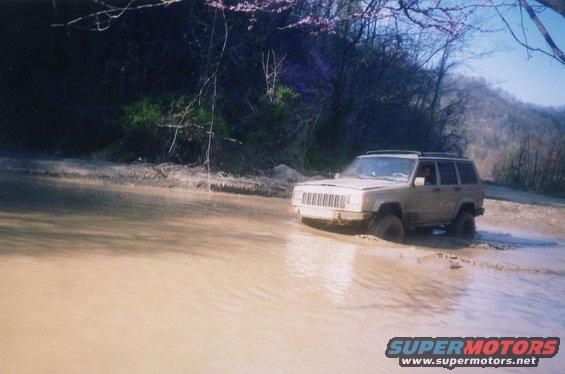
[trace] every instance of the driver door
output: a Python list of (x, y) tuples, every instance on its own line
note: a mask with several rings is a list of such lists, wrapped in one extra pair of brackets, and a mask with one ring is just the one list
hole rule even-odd
[(421, 186), (411, 185), (411, 196), (406, 210), (408, 223), (414, 223), (421, 224), (437, 222), (440, 218), (441, 210), (440, 198), (441, 192), (441, 188), (438, 182), (438, 175), (437, 166), (435, 161), (420, 161), (417, 171), (416, 177), (425, 178), (425, 185)]

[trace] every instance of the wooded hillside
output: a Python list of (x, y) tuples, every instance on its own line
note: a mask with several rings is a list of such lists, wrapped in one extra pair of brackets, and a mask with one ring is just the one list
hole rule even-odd
[[(537, 129), (550, 127), (563, 137), (563, 112), (523, 105), (477, 83), (451, 77), (452, 60), (465, 37), (448, 32), (432, 32), (425, 24), (419, 29), (400, 25), (397, 19), (359, 17), (355, 4), (337, 10), (329, 3), (318, 10), (339, 14), (341, 22), (323, 33), (319, 27), (288, 27), (297, 19), (306, 20), (300, 7), (273, 12), (259, 12), (252, 15), (224, 11), (203, 1), (183, 1), (172, 6), (127, 12), (105, 31), (93, 31), (88, 27), (53, 26), (96, 11), (96, 1), (39, 2), (8, 2), (0, 15), (0, 45), (4, 54), (0, 62), (0, 145), (70, 155), (88, 155), (111, 160), (139, 160), (197, 164), (238, 173), (258, 173), (282, 162), (300, 170), (331, 172), (339, 170), (356, 155), (370, 149), (416, 149), (424, 151), (463, 151), (480, 160), (484, 175), (492, 177), (491, 166), (511, 156), (500, 151), (510, 144), (518, 146), (523, 139), (522, 133), (537, 134)], [(563, 156), (558, 156), (554, 174), (563, 172)], [(498, 179), (510, 183), (515, 176)]]
[(460, 89), (470, 93), (466, 108), (465, 123), (469, 141), (466, 154), (475, 160), (483, 178), (497, 181), (504, 184), (536, 191), (557, 192), (565, 190), (565, 108), (548, 108), (520, 102), (504, 91), (491, 88), (485, 80), (459, 77), (455, 83)]

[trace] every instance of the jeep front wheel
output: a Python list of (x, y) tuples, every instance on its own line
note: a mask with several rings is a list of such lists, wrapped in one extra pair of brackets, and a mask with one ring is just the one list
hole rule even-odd
[(454, 220), (449, 227), (448, 232), (451, 235), (468, 239), (473, 239), (475, 236), (475, 222), (473, 214), (467, 211), (461, 211)]
[(401, 221), (397, 216), (393, 215), (386, 215), (382, 216), (375, 216), (369, 223), (368, 230), (368, 234), (374, 235), (382, 239), (393, 242), (399, 243), (403, 243), (405, 238), (405, 232), (404, 227)]

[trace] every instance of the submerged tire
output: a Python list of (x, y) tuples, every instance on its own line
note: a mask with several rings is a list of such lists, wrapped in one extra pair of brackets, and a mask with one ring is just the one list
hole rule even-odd
[(476, 231), (474, 215), (467, 211), (461, 211), (454, 220), (449, 227), (448, 233), (453, 236), (460, 237), (468, 239), (473, 239), (475, 236), (475, 231)]
[(401, 221), (397, 216), (393, 215), (386, 215), (382, 216), (377, 216), (372, 219), (369, 224), (368, 229), (368, 234), (374, 235), (384, 240), (399, 243), (404, 243), (405, 237), (405, 232), (404, 227)]

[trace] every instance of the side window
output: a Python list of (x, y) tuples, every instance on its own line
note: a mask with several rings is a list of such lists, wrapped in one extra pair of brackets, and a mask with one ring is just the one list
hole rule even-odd
[(438, 162), (438, 167), (440, 176), (441, 184), (444, 185), (458, 185), (457, 177), (454, 164), (451, 162)]
[(422, 162), (420, 164), (418, 172), (417, 177), (420, 177), (425, 178), (425, 185), (436, 185), (437, 183), (436, 171), (435, 164), (434, 162)]
[(478, 184), (478, 178), (476, 174), (475, 170), (472, 164), (468, 162), (463, 163), (462, 161), (461, 163), (457, 163), (457, 165), (462, 185), (463, 184)]

